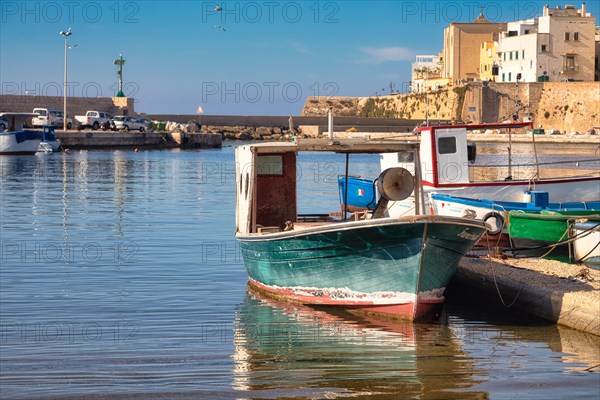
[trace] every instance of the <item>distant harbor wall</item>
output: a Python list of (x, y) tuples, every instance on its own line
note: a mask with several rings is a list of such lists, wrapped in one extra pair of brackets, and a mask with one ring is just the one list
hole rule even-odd
[[(134, 98), (118, 98), (100, 97), (96, 98), (88, 97), (68, 97), (67, 102), (67, 113), (70, 118), (74, 118), (77, 115), (85, 115), (86, 112), (91, 110), (107, 112), (112, 115), (135, 115), (134, 102)], [(0, 97), (0, 112), (32, 112), (34, 108), (45, 108), (63, 110), (64, 100), (62, 96), (11, 95), (2, 94)]]
[(600, 82), (565, 82), (519, 83), (474, 82), (462, 87), (444, 88), (426, 93), (397, 94), (385, 96), (367, 97), (309, 97), (306, 101), (302, 112), (302, 116), (325, 116), (330, 108), (337, 115), (351, 115), (357, 117), (379, 117), (398, 118), (423, 121), (429, 113), (429, 121), (444, 120), (462, 121), (470, 123), (494, 123), (512, 119), (514, 114), (518, 112), (519, 120), (529, 116), (536, 127), (541, 126), (545, 129), (555, 129), (565, 133), (577, 132), (586, 133), (591, 128), (600, 129)]
[(178, 144), (168, 132), (146, 132), (142, 133), (124, 132), (102, 131), (56, 131), (56, 136), (61, 142), (62, 148), (114, 148), (118, 147), (127, 148), (172, 148), (176, 147), (187, 148), (220, 148), (222, 145), (222, 135), (209, 133), (185, 133), (183, 140)]

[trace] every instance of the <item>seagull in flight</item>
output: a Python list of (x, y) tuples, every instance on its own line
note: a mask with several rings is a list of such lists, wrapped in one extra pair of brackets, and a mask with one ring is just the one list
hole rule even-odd
[(223, 10), (223, 9), (220, 5), (216, 5), (214, 8), (214, 12), (215, 11), (219, 12)]
[(219, 29), (225, 32), (226, 30), (224, 26), (222, 25), (215, 25), (214, 28)]

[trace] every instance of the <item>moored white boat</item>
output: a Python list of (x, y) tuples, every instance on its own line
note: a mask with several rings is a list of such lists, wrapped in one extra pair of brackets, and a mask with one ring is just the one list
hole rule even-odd
[(529, 197), (531, 201), (527, 202), (518, 202), (498, 201), (490, 199), (475, 199), (458, 196), (452, 196), (444, 194), (434, 193), (430, 194), (430, 200), (434, 214), (458, 217), (474, 218), (482, 220), (489, 225), (489, 234), (494, 235), (499, 234), (506, 228), (507, 212), (516, 210), (529, 212), (546, 210), (549, 211), (562, 211), (595, 210), (600, 211), (600, 192), (598, 195), (598, 201), (580, 202), (566, 202), (550, 203), (548, 192), (532, 191), (526, 192), (524, 197)]
[(27, 121), (36, 115), (31, 113), (18, 113), (6, 112), (0, 114), (0, 119), (5, 119), (8, 123), (7, 129), (3, 132), (0, 132), (0, 154), (11, 155), (31, 155), (36, 153), (42, 138), (42, 132), (35, 130), (28, 130), (23, 128)]
[(57, 152), (61, 150), (61, 145), (60, 140), (55, 137), (55, 127), (52, 125), (45, 125), (43, 128), (43, 133), (42, 140), (39, 146), (38, 151), (47, 153), (52, 152)]
[[(508, 153), (508, 165), (496, 168), (506, 173), (505, 180), (474, 180), (471, 163), (475, 160), (474, 153), (469, 151), (467, 140), (467, 130), (504, 129), (510, 133), (512, 129), (531, 127), (531, 123), (507, 123), (500, 124), (429, 126), (419, 128), (420, 140), (419, 151), (382, 154), (381, 170), (397, 166), (409, 169), (416, 159), (422, 164), (423, 176), (423, 185), (425, 193), (437, 193), (476, 199), (486, 198), (500, 201), (523, 202), (526, 192), (535, 191), (548, 192), (551, 199), (555, 202), (599, 201), (600, 188), (600, 172), (578, 176), (555, 177), (542, 179), (536, 174), (528, 179), (513, 179), (513, 173), (516, 169), (511, 162), (510, 147)], [(389, 209), (390, 216), (411, 215), (415, 212), (415, 197), (410, 197), (403, 201), (395, 202)]]
[(600, 269), (600, 222), (587, 221), (589, 222), (577, 222), (573, 224), (572, 231), (572, 236), (576, 238), (573, 242), (573, 254), (574, 262), (580, 262), (591, 268)]

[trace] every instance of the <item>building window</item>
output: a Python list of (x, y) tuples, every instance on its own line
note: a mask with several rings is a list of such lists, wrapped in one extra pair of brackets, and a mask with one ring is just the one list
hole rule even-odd
[(541, 45), (541, 52), (547, 52), (547, 45)]
[(565, 55), (563, 59), (563, 72), (566, 73), (573, 73), (578, 72), (578, 67), (576, 64), (575, 55)]
[(513, 60), (513, 52), (511, 51), (509, 55), (510, 60)]
[(570, 39), (570, 34), (569, 32), (565, 32), (565, 41), (569, 41)]
[(524, 60), (525, 56), (525, 50), (522, 50), (522, 57)]
[(525, 30), (524, 33), (525, 34), (529, 34), (530, 31), (529, 30)]
[(505, 73), (502, 73), (502, 82), (505, 82)]
[(512, 74), (510, 71), (508, 74), (508, 80), (509, 82), (512, 81)]
[(579, 34), (578, 32), (574, 32), (573, 39), (574, 41), (578, 41), (579, 39)]
[(504, 52), (503, 55), (503, 60), (506, 61), (506, 52)]
[(517, 51), (515, 51), (515, 59), (517, 59), (518, 61), (519, 57), (519, 52)]

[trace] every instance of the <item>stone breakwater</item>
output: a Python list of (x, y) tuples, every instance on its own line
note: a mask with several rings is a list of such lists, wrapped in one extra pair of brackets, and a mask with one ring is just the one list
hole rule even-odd
[(302, 137), (304, 136), (300, 129), (291, 130), (287, 127), (275, 126), (223, 126), (203, 125), (201, 129), (201, 133), (205, 133), (220, 134), (224, 140), (257, 141), (261, 140), (268, 141), (277, 141), (281, 140), (286, 141), (290, 140), (293, 136)]

